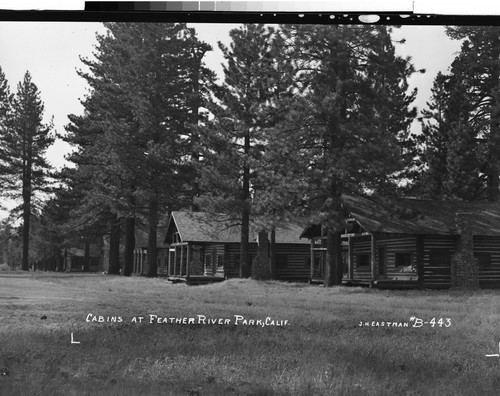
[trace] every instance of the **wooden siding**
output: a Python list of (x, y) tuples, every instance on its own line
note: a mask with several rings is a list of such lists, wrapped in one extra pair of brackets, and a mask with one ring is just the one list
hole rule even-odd
[[(479, 259), (479, 285), (483, 288), (500, 288), (500, 237), (484, 237), (474, 236), (474, 253)], [(480, 257), (481, 254), (485, 255), (486, 253), (489, 263), (483, 263)]]
[[(451, 286), (451, 261), (456, 249), (457, 236), (424, 235), (420, 237), (414, 236), (408, 236), (386, 235), (382, 234), (376, 238), (375, 256), (375, 279), (379, 280), (412, 281), (420, 280), (423, 288), (447, 288)], [(474, 254), (479, 262), (479, 283), (481, 288), (500, 288), (500, 237), (474, 236)], [(369, 236), (351, 236), (352, 246), (352, 275), (350, 280), (368, 282), (372, 280), (371, 265), (361, 266), (359, 262), (362, 258), (365, 263), (371, 261), (371, 240)], [(396, 266), (397, 254), (410, 254), (411, 268)], [(419, 255), (417, 251), (418, 237), (421, 241), (421, 256), (422, 267), (420, 279), (418, 275), (418, 265)], [(385, 256), (382, 263), (380, 257), (381, 253)]]
[[(370, 263), (371, 247), (371, 236), (363, 236), (361, 237), (352, 237), (352, 248), (353, 270), (352, 268), (353, 276), (353, 280), (360, 281), (371, 281), (372, 279), (371, 268), (369, 264)], [(362, 255), (368, 255), (368, 265), (364, 266), (359, 266), (359, 261)]]
[(281, 255), (280, 260), (277, 260), (276, 267), (276, 276), (278, 280), (291, 281), (308, 281), (310, 274), (310, 245), (288, 244), (276, 244), (275, 250), (277, 257)]
[(446, 288), (451, 286), (451, 257), (455, 250), (456, 242), (456, 238), (452, 236), (424, 236), (424, 255), (423, 259), (424, 263), (424, 272), (423, 287), (428, 288)]
[[(240, 243), (227, 243), (226, 246), (225, 272), (225, 276), (228, 278), (238, 278), (240, 275)], [(250, 264), (251, 264), (256, 254), (257, 246), (255, 243), (251, 243), (249, 247), (250, 259)]]
[[(281, 257), (286, 256), (286, 266), (281, 268), (277, 268), (277, 278), (280, 280), (297, 281), (307, 281), (309, 277), (309, 264), (310, 250), (309, 245), (289, 244), (276, 244), (276, 255)], [(217, 276), (224, 276), (228, 278), (235, 278), (239, 277), (240, 271), (240, 243), (228, 243), (226, 244), (207, 244), (205, 247), (205, 275), (212, 275), (211, 268), (212, 262), (208, 264), (208, 256), (214, 257), (213, 254), (214, 248), (219, 261), (223, 261), (224, 268), (218, 267), (217, 272)], [(249, 245), (250, 263), (252, 263), (257, 253), (257, 246), (254, 242)]]
[[(416, 237), (395, 237), (381, 236), (378, 241), (376, 250), (378, 267), (377, 270), (377, 274), (380, 274), (380, 269), (383, 269), (384, 276), (378, 276), (379, 279), (410, 280), (417, 280), (416, 266), (417, 262), (416, 251)], [(396, 265), (396, 260), (397, 254), (401, 254), (407, 253), (411, 254), (411, 266), (415, 269), (411, 272), (408, 268), (404, 268)], [(382, 263), (378, 256), (381, 248), (385, 249), (384, 250), (385, 259)]]
[(225, 251), (224, 244), (206, 244), (204, 251), (204, 276), (215, 276), (224, 277), (225, 275), (224, 271), (225, 261)]

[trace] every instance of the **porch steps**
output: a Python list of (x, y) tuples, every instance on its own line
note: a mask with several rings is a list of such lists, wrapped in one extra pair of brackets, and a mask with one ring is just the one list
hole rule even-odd
[(370, 287), (372, 286), (372, 282), (371, 281), (355, 280), (344, 279), (343, 281), (342, 279), (342, 285), (344, 286), (363, 287)]
[(415, 280), (395, 280), (386, 279), (382, 280), (375, 280), (373, 283), (373, 287), (387, 289), (415, 289), (420, 287), (419, 281)]

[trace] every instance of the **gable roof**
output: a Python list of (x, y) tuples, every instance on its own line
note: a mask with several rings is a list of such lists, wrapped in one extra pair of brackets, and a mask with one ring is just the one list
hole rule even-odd
[[(228, 243), (239, 243), (241, 238), (240, 232), (241, 228), (240, 225), (233, 221), (227, 216), (220, 214), (210, 214), (203, 212), (194, 212), (174, 211), (171, 215), (166, 234), (165, 242), (169, 243), (171, 237), (174, 232), (179, 232), (180, 237), (183, 242), (205, 242)], [(300, 235), (303, 228), (297, 224), (290, 223), (276, 228), (276, 243), (292, 243), (303, 244), (308, 242), (300, 239)], [(250, 242), (257, 240), (258, 232), (255, 226), (251, 224), (250, 231)]]
[[(403, 234), (458, 235), (455, 219), (457, 212), (465, 212), (470, 214), (472, 218), (471, 228), (474, 235), (491, 236), (500, 236), (500, 202), (435, 201), (403, 198), (393, 199), (375, 198), (343, 195), (341, 200), (343, 206), (351, 217), (355, 219), (367, 232), (375, 232)], [(310, 226), (303, 232), (302, 237), (308, 237), (315, 233)]]

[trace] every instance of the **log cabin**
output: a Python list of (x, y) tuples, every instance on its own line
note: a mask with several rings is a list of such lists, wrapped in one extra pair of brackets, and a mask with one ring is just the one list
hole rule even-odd
[[(239, 277), (240, 259), (240, 225), (223, 215), (215, 215), (202, 212), (192, 212), (176, 211), (171, 214), (167, 229), (165, 242), (168, 247), (167, 272), (171, 281), (186, 281), (190, 283), (200, 283), (206, 281), (219, 281), (228, 278)], [(276, 271), (276, 279), (288, 281), (308, 281), (309, 273), (309, 245), (307, 241), (299, 238), (303, 227), (293, 223), (289, 223), (276, 228), (275, 237)], [(251, 263), (255, 257), (257, 252), (257, 227), (251, 224), (249, 248)]]
[(88, 260), (88, 272), (103, 272), (102, 248), (97, 243), (91, 243), (85, 244), (83, 243), (79, 246), (75, 246), (68, 248), (62, 249), (61, 254), (62, 252), (64, 263), (65, 272), (81, 272), (85, 271), (85, 261)]
[[(361, 285), (385, 288), (445, 288), (454, 287), (477, 288), (500, 288), (500, 203), (492, 202), (438, 201), (403, 198), (389, 199), (345, 195), (341, 199), (343, 210), (344, 225), (341, 237), (343, 276), (342, 285)], [(310, 239), (311, 257), (310, 282), (323, 282), (326, 254), (326, 233), (323, 227), (312, 224), (304, 230), (300, 237)]]

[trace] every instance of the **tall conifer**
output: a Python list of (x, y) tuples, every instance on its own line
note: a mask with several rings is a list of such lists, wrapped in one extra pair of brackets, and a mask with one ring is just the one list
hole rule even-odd
[(6, 127), (2, 129), (0, 138), (3, 149), (7, 174), (4, 178), (2, 195), (22, 201), (21, 209), (23, 222), (23, 243), (22, 270), (29, 270), (29, 250), (31, 214), (36, 201), (37, 193), (46, 191), (50, 183), (49, 171), (51, 168), (45, 157), (47, 148), (53, 143), (55, 137), (51, 133), (52, 127), (51, 123), (47, 124), (43, 122), (44, 105), (40, 97), (40, 93), (37, 87), (32, 81), (30, 73), (26, 72), (23, 81), (18, 84), (17, 91), (12, 103), (12, 116)]
[(396, 56), (389, 28), (382, 26), (338, 26), (303, 25), (281, 27), (287, 43), (282, 49), (295, 63), (296, 94), (282, 103), (284, 118), (274, 129), (271, 148), (276, 163), (286, 164), (276, 169), (281, 171), (282, 187), (293, 192), (300, 206), (301, 213), (311, 215), (313, 221), (322, 224), (327, 240), (327, 260), (325, 284), (340, 284), (342, 277), (340, 238), (342, 211), (340, 199), (343, 193), (357, 194), (376, 193), (385, 195), (394, 191), (399, 173), (403, 168), (406, 150), (403, 144), (409, 132), (409, 126), (415, 114), (415, 110), (409, 107), (416, 94), (415, 90), (409, 93), (407, 79), (415, 71), (409, 60)]

